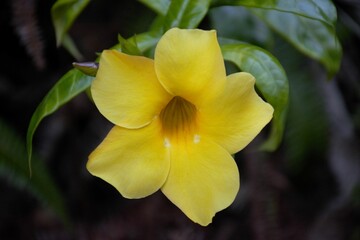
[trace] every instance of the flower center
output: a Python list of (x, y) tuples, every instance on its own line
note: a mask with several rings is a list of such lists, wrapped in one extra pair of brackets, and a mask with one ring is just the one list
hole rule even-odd
[(166, 106), (160, 113), (160, 118), (162, 126), (163, 133), (167, 141), (179, 140), (188, 138), (189, 137), (193, 138), (196, 131), (196, 116), (197, 110), (195, 106), (191, 103), (183, 98), (176, 95)]

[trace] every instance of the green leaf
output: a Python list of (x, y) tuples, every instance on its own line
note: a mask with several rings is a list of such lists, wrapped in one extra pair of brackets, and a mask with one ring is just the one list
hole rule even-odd
[(31, 174), (32, 141), (34, 133), (40, 122), (47, 116), (59, 109), (63, 105), (69, 101), (90, 86), (93, 78), (89, 76), (85, 75), (76, 69), (72, 69), (63, 76), (54, 86), (48, 93), (39, 105), (32, 116), (28, 129), (27, 134), (27, 147), (28, 157), (30, 172)]
[[(226, 37), (227, 38), (236, 39), (266, 48), (265, 46), (272, 47), (274, 43), (273, 31), (261, 20), (253, 14), (243, 7), (224, 6), (222, 7), (214, 8), (210, 10), (208, 16), (211, 24), (211, 28), (216, 29), (218, 36)], [(246, 29), (246, 31), (241, 31), (238, 29)]]
[(6, 179), (11, 184), (21, 190), (25, 188), (54, 211), (64, 223), (65, 225), (69, 225), (69, 219), (63, 198), (50, 175), (49, 174), (44, 164), (36, 157), (33, 158), (33, 173), (32, 178), (29, 178), (27, 163), (27, 156), (25, 144), (17, 134), (6, 124), (0, 119), (0, 176)]
[(299, 174), (303, 171), (309, 159), (314, 159), (314, 156), (322, 156), (326, 155), (326, 151), (329, 138), (329, 132), (328, 119), (324, 102), (328, 100), (320, 97), (319, 96), (319, 83), (313, 79), (315, 76), (310, 74), (312, 69), (301, 69), (304, 63), (303, 61), (293, 64), (298, 68), (288, 72), (291, 79), (289, 106), (289, 110), (287, 118), (286, 130), (284, 136), (284, 153), (287, 160), (285, 165), (290, 168), (291, 172)]
[(341, 46), (335, 32), (335, 23), (337, 18), (334, 4), (329, 0), (302, 0), (300, 1), (294, 0), (213, 0), (212, 6), (228, 5), (232, 5), (248, 7), (249, 10), (265, 22), (272, 29), (279, 34), (296, 48), (309, 57), (314, 59), (324, 65), (330, 77), (334, 75), (339, 70), (340, 66), (342, 53)]
[(118, 37), (118, 40), (121, 46), (121, 50), (122, 52), (130, 55), (134, 55), (138, 56), (142, 55), (142, 53), (138, 46), (136, 38), (136, 34), (134, 37), (128, 39), (124, 39), (119, 33)]
[(147, 32), (133, 36), (132, 38), (136, 38), (136, 42), (138, 47), (140, 50), (140, 51), (144, 52), (152, 47), (156, 45), (160, 38), (161, 38), (162, 34), (157, 31), (153, 31), (155, 32)]
[[(58, 110), (61, 106), (69, 101), (88, 88), (91, 84), (93, 77), (88, 76), (76, 69), (72, 69), (62, 77), (48, 93), (39, 105), (35, 111), (32, 117), (28, 128), (27, 137), (27, 147), (29, 164), (30, 172), (31, 170), (32, 142), (33, 136), (36, 129), (41, 121), (47, 116)], [(137, 35), (131, 38), (136, 38), (136, 42), (139, 50), (143, 52), (156, 44), (161, 36), (158, 32), (148, 32)], [(76, 66), (80, 68), (83, 67), (84, 72), (90, 75), (95, 73), (97, 69), (96, 65), (92, 66)], [(115, 49), (121, 50), (121, 44), (119, 43), (112, 48)]]
[(332, 27), (333, 27), (335, 22), (337, 18), (335, 6), (332, 4), (331, 0), (275, 0), (277, 1), (271, 0), (213, 0), (212, 3), (213, 6), (226, 5), (233, 5), (265, 9), (270, 10), (274, 10), (280, 12), (285, 12), (294, 14), (315, 20), (320, 21)]
[(64, 47), (76, 60), (80, 61), (84, 59), (84, 58), (76, 46), (74, 42), (70, 36), (66, 33), (64, 35), (63, 41), (62, 43)]
[(233, 63), (243, 71), (251, 73), (256, 79), (256, 86), (260, 91), (268, 103), (269, 102), (274, 108), (274, 113), (270, 135), (266, 142), (262, 146), (262, 150), (273, 151), (278, 147), (282, 139), (283, 135), (288, 102), (289, 89), (288, 82), (285, 72), (277, 59), (264, 49), (245, 43), (239, 43), (235, 44), (230, 44), (222, 45), (221, 47), (224, 59)]
[(161, 15), (165, 15), (166, 14), (168, 9), (171, 2), (170, 0), (138, 0), (147, 6), (151, 9), (154, 10), (157, 14)]
[(57, 0), (53, 6), (51, 10), (53, 24), (55, 28), (56, 38), (57, 45), (60, 46), (64, 39), (65, 35), (68, 31), (72, 25), (74, 21), (83, 10), (88, 4), (91, 0)]
[(196, 28), (203, 18), (204, 18), (208, 11), (211, 0), (172, 0), (164, 19), (164, 31), (174, 27), (185, 28)]
[(306, 55), (320, 62), (327, 70), (330, 77), (334, 75), (339, 69), (341, 60), (342, 52), (341, 46), (335, 32), (335, 24), (337, 19), (336, 8), (330, 0), (276, 0), (213, 0), (213, 6), (224, 5), (248, 6), (248, 10), (253, 13), (265, 22), (272, 29), (293, 45), (293, 46)]
[(337, 37), (334, 29), (323, 22), (317, 21), (293, 14), (282, 12), (278, 12), (266, 10), (253, 9), (251, 11), (268, 24), (270, 28), (271, 28), (278, 33), (300, 51), (306, 55), (318, 61), (324, 65), (330, 76), (334, 75), (339, 69), (341, 61), (342, 51), (341, 46)]
[(163, 33), (169, 29), (174, 27), (185, 28), (196, 28), (208, 12), (211, 0), (171, 0), (173, 1), (165, 0), (152, 1), (144, 0), (139, 0), (149, 7), (154, 10), (159, 14), (152, 24), (151, 28), (151, 32), (156, 33), (160, 37)]
[[(157, 42), (158, 42), (162, 35), (162, 33), (158, 31), (150, 31), (152, 32), (147, 32), (140, 34), (135, 35), (132, 37), (126, 40), (126, 41), (131, 42), (136, 42), (137, 47), (141, 53), (145, 53), (148, 50), (155, 46)], [(119, 51), (122, 51), (122, 48), (121, 43), (119, 43), (115, 45), (110, 49), (115, 49)]]

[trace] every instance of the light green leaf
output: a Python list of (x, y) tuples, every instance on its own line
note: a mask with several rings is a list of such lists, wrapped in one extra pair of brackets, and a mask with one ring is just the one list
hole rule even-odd
[(57, 0), (53, 6), (51, 10), (53, 24), (55, 28), (56, 38), (57, 45), (60, 46), (64, 39), (65, 35), (68, 31), (72, 25), (74, 21), (83, 10), (88, 4), (91, 0)]
[(122, 52), (130, 55), (134, 55), (138, 56), (142, 55), (142, 53), (138, 46), (136, 38), (136, 35), (132, 38), (127, 39), (123, 38), (119, 33), (118, 38), (118, 40), (121, 46), (121, 48)]
[(63, 42), (62, 43), (65, 49), (78, 61), (82, 61), (84, 58), (78, 49), (70, 36), (66, 33), (65, 33), (63, 38)]
[(30, 172), (31, 172), (32, 142), (34, 133), (40, 122), (47, 116), (59, 109), (63, 105), (69, 101), (90, 86), (93, 78), (89, 76), (85, 75), (78, 70), (72, 69), (63, 76), (54, 86), (48, 93), (39, 105), (32, 116), (28, 129), (27, 134), (27, 148), (29, 164)]
[(274, 108), (274, 114), (272, 122), (272, 126), (270, 135), (266, 142), (262, 146), (262, 150), (273, 151), (278, 147), (282, 139), (288, 103), (289, 88), (286, 74), (278, 60), (265, 50), (249, 44), (243, 43), (238, 43), (236, 44), (230, 44), (222, 45), (221, 47), (224, 59), (233, 63), (243, 71), (251, 73), (256, 79), (256, 86), (260, 91), (268, 103), (269, 102)]
[(0, 177), (4, 178), (11, 184), (21, 190), (26, 189), (46, 205), (52, 209), (66, 225), (69, 225), (69, 220), (63, 198), (47, 170), (45, 165), (36, 157), (33, 158), (33, 174), (30, 179), (26, 161), (27, 163), (27, 156), (25, 144), (17, 134), (6, 124), (0, 119)]
[[(155, 46), (157, 42), (158, 42), (162, 35), (162, 33), (158, 31), (150, 31), (152, 32), (147, 32), (140, 34), (135, 35), (132, 37), (126, 40), (126, 41), (136, 43), (137, 47), (141, 53), (145, 53), (148, 50)], [(119, 51), (123, 51), (122, 49), (122, 45), (123, 44), (119, 43), (115, 45), (110, 49), (115, 49)]]
[(171, 1), (169, 0), (138, 0), (147, 6), (158, 14), (160, 15), (164, 15), (166, 14), (169, 7)]
[(143, 52), (144, 52), (157, 44), (162, 35), (157, 31), (153, 31), (155, 32), (147, 32), (133, 36), (132, 38), (136, 38), (136, 42), (139, 49)]
[(172, 0), (164, 19), (164, 31), (174, 27), (185, 28), (196, 28), (201, 21), (207, 13), (211, 0)]
[(280, 12), (285, 12), (294, 14), (315, 20), (320, 21), (332, 27), (333, 27), (335, 22), (337, 18), (336, 13), (336, 9), (331, 0), (275, 0), (277, 1), (271, 0), (213, 0), (212, 3), (213, 6), (226, 5), (233, 5), (265, 9), (270, 10), (274, 10)]
[(330, 76), (334, 75), (339, 69), (341, 60), (342, 52), (341, 46), (337, 37), (334, 29), (323, 22), (317, 21), (293, 14), (282, 12), (278, 12), (267, 10), (252, 9), (251, 11), (268, 24), (270, 28), (277, 32), (295, 47), (306, 55), (318, 61), (324, 65)]

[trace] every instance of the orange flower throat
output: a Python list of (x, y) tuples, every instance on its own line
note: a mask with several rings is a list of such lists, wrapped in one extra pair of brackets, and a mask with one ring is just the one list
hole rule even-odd
[(162, 128), (163, 133), (166, 138), (171, 141), (177, 139), (177, 140), (186, 138), (190, 137), (193, 138), (196, 131), (196, 122), (197, 110), (194, 104), (193, 104), (181, 97), (175, 95), (172, 99), (160, 113), (160, 117)]

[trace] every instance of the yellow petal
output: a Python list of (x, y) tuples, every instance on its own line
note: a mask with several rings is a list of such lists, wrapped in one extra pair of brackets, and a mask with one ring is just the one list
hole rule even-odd
[(222, 90), (225, 83), (226, 77), (224, 62), (219, 45), (217, 40), (215, 31), (205, 31), (196, 29), (184, 30), (173, 28), (166, 32), (157, 45), (155, 52), (155, 70), (159, 80), (167, 91), (175, 95), (180, 96), (193, 103), (201, 105), (205, 101), (212, 98)]
[(112, 185), (126, 198), (139, 198), (147, 196), (155, 192), (163, 185), (168, 174), (170, 163), (168, 149), (164, 147), (164, 143), (161, 137), (161, 129), (157, 118), (149, 125), (143, 128), (137, 129), (127, 129), (116, 126), (111, 130), (105, 140), (90, 154), (87, 168), (90, 173), (103, 179)]
[(91, 92), (95, 103), (99, 110), (108, 120), (117, 125), (128, 128), (138, 128), (149, 124), (155, 115), (159, 114), (161, 110), (167, 103), (170, 100), (170, 96), (160, 84), (155, 74), (153, 60), (144, 57), (127, 55), (114, 50), (107, 50), (102, 53), (100, 59), (99, 68), (96, 77), (93, 82), (91, 88)]
[(255, 137), (272, 118), (273, 110), (272, 106), (261, 99), (254, 90), (254, 85), (255, 81), (254, 77), (250, 74), (242, 72), (233, 74), (227, 77), (227, 83), (224, 92), (216, 100), (200, 110), (201, 114), (199, 116), (200, 135), (211, 139), (222, 146), (231, 153), (236, 153), (242, 149), (255, 138)]
[(164, 194), (192, 220), (204, 226), (208, 225), (212, 220), (215, 213), (229, 206), (234, 200), (239, 189), (240, 180), (237, 165), (229, 153), (219, 145), (201, 138), (193, 142), (188, 142), (187, 144), (171, 146), (171, 165), (169, 175), (164, 185), (161, 189)]

